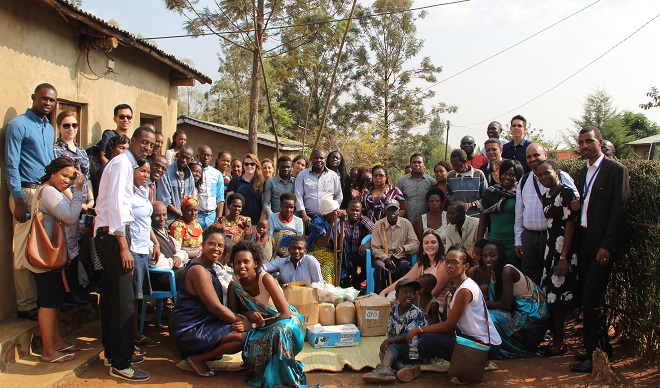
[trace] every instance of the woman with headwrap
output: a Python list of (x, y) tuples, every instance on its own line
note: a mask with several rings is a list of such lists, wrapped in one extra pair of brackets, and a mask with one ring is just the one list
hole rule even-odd
[(333, 231), (333, 226), (339, 213), (339, 203), (331, 198), (326, 198), (321, 201), (320, 207), (321, 215), (316, 215), (309, 223), (310, 234), (307, 240), (308, 254), (315, 257), (319, 262), (321, 266), (321, 270), (325, 283), (333, 284), (335, 273), (334, 260), (334, 246), (335, 234)]
[(198, 199), (192, 196), (185, 196), (182, 202), (181, 209), (183, 214), (182, 218), (173, 222), (170, 226), (170, 235), (180, 243), (183, 250), (186, 251), (191, 259), (200, 255), (202, 247), (202, 227), (198, 220)]

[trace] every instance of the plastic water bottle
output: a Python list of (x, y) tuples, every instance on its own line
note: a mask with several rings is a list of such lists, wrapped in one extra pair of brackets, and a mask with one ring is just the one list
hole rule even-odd
[(411, 344), (409, 346), (409, 359), (412, 360), (416, 360), (419, 358), (418, 345), (418, 338), (416, 335), (412, 340)]

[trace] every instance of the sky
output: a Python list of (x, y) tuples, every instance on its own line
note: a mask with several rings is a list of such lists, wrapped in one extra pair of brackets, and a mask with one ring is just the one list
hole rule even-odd
[[(653, 121), (660, 122), (660, 108), (643, 111), (638, 105), (649, 100), (645, 95), (653, 85), (660, 87), (660, 0), (474, 0), (469, 2), (430, 8), (426, 17), (417, 21), (418, 37), (424, 40), (424, 46), (420, 54), (405, 66), (412, 69), (424, 56), (428, 56), (433, 64), (443, 69), (438, 79), (441, 83), (433, 88), (436, 96), (424, 102), (428, 108), (441, 102), (458, 106), (458, 112), (444, 115), (442, 119), (450, 121), (449, 144), (457, 148), (462, 136), (471, 134), (479, 145), (486, 140), (486, 125), (493, 120), (500, 121), (504, 127), (515, 114), (523, 114), (532, 127), (543, 130), (549, 140), (560, 140), (560, 131), (575, 130), (571, 120), (582, 115), (584, 102), (588, 94), (601, 87), (612, 96), (617, 109), (644, 113)], [(162, 0), (83, 0), (82, 9), (106, 20), (115, 19), (126, 31), (148, 37), (183, 34), (184, 17), (166, 9)], [(192, 58), (196, 69), (216, 80), (220, 77), (217, 71), (218, 37), (165, 39), (155, 41), (160, 49), (179, 58)], [(435, 5), (449, 0), (416, 0), (414, 7)], [(513, 45), (516, 46), (454, 77), (458, 73)], [(548, 27), (593, 3), (590, 7), (552, 27)], [(565, 80), (594, 60), (595, 62), (570, 79)], [(428, 125), (413, 128), (417, 132), (424, 132)], [(362, 5), (369, 5), (371, 1), (361, 0)], [(642, 29), (620, 44), (643, 25)], [(432, 84), (419, 83), (424, 89)]]

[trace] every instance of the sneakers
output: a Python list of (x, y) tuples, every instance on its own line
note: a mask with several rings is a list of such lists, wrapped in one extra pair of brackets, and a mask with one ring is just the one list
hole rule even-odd
[(396, 376), (401, 382), (406, 383), (411, 381), (421, 376), (421, 368), (418, 364), (414, 366), (405, 366), (399, 370), (396, 374)]
[(109, 374), (114, 377), (120, 378), (129, 381), (147, 381), (150, 377), (149, 373), (140, 369), (132, 367), (129, 367), (125, 369), (121, 369), (111, 368)]
[[(133, 355), (130, 361), (130, 365), (142, 363), (144, 361), (144, 357), (142, 356), (137, 355)], [(104, 366), (109, 367), (113, 366), (112, 365), (112, 359), (110, 359), (106, 357), (103, 358)]]
[(373, 371), (362, 375), (363, 381), (370, 383), (386, 383), (395, 382), (396, 378), (393, 370), (389, 367), (379, 364)]

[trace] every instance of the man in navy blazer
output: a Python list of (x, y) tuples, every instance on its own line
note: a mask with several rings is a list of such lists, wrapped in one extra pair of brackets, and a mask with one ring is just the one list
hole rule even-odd
[(627, 202), (629, 195), (629, 177), (627, 168), (618, 162), (605, 157), (601, 150), (603, 140), (600, 129), (590, 126), (579, 131), (578, 144), (580, 152), (584, 158), (588, 160), (587, 164), (579, 171), (577, 185), (581, 198), (573, 202), (574, 209), (581, 208), (577, 231), (579, 276), (582, 287), (582, 301), (584, 312), (583, 340), (586, 353), (575, 357), (580, 363), (570, 366), (571, 370), (577, 372), (588, 373), (592, 371), (591, 357), (596, 348), (601, 348), (611, 357), (612, 351), (605, 323), (605, 296), (614, 261), (622, 256), (625, 237)]

